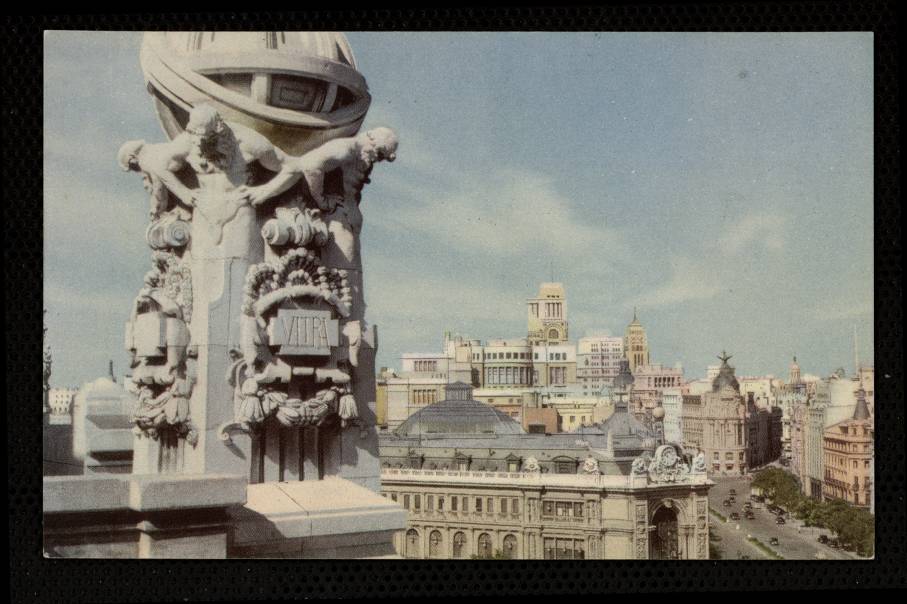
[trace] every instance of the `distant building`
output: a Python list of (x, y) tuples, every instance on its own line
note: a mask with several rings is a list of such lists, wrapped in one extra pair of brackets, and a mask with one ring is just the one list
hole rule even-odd
[[(781, 462), (797, 475), (800, 465), (800, 459), (795, 459), (793, 448), (794, 416), (797, 409), (805, 405), (808, 396), (806, 383), (802, 380), (800, 366), (794, 356), (789, 372), (788, 383), (780, 385), (774, 389), (774, 403), (781, 411), (782, 432), (781, 437)], [(799, 441), (797, 455), (802, 455), (802, 433), (798, 435)], [(797, 425), (796, 429), (802, 431), (802, 426)], [(802, 412), (800, 420), (802, 422)]]
[(727, 362), (731, 357), (723, 355), (719, 371), (713, 382), (711, 391), (698, 395), (683, 396), (682, 422), (683, 438), (686, 447), (700, 450), (704, 453), (709, 471), (714, 474), (738, 475), (773, 461), (780, 455), (781, 413), (779, 409), (765, 409), (756, 405), (754, 396), (743, 397), (733, 369)]
[(527, 332), (527, 338), (530, 344), (557, 344), (567, 342), (568, 336), (567, 308), (565, 291), (562, 283), (542, 283), (537, 296), (527, 300), (528, 327)]
[(817, 500), (822, 500), (823, 496), (824, 466), (824, 431), (826, 427), (826, 410), (828, 403), (828, 397), (815, 396), (808, 399), (802, 426), (803, 434), (802, 461), (800, 470), (801, 474), (801, 488), (804, 494)]
[(629, 362), (630, 370), (634, 375), (638, 366), (650, 364), (650, 356), (647, 338), (645, 330), (639, 320), (635, 308), (633, 319), (626, 329), (624, 340), (624, 348), (626, 356)]
[(48, 403), (51, 415), (63, 421), (71, 422), (71, 413), (73, 400), (78, 390), (77, 388), (50, 388), (48, 392)]
[(532, 358), (533, 384), (542, 387), (565, 388), (576, 384), (576, 350), (573, 344), (540, 344), (532, 347)]
[(620, 360), (624, 355), (624, 338), (617, 336), (590, 336), (582, 338), (577, 342), (576, 363), (576, 381), (585, 394), (597, 395), (606, 387), (611, 386), (618, 372)]
[[(625, 395), (619, 399), (614, 412), (606, 421), (570, 434), (528, 434), (509, 416), (474, 399), (467, 384), (450, 384), (444, 401), (430, 405), (411, 417), (393, 433), (381, 434), (382, 493), (409, 511), (407, 527), (395, 540), (398, 553), (408, 558), (456, 559), (498, 557), (516, 559), (704, 559), (708, 557), (708, 490), (711, 485), (704, 474), (682, 473), (683, 452), (675, 447), (656, 447), (651, 433), (628, 412)], [(669, 471), (682, 471), (670, 480), (659, 477), (658, 470), (634, 472), (634, 459), (653, 454), (671, 464)]]
[(872, 501), (873, 479), (872, 469), (873, 449), (873, 425), (866, 399), (865, 392), (861, 389), (851, 418), (835, 424), (824, 430), (824, 474), (823, 494), (825, 499), (840, 499), (861, 507), (870, 507)]
[(73, 456), (83, 462), (85, 474), (130, 473), (132, 469), (134, 439), (132, 418), (136, 405), (136, 397), (123, 388), (112, 374), (112, 363), (110, 374), (82, 386), (74, 398), (73, 407)]
[(642, 416), (651, 413), (661, 400), (664, 389), (681, 387), (683, 383), (683, 370), (680, 364), (670, 367), (658, 364), (637, 365), (633, 372), (634, 380), (631, 395), (632, 411)]
[(674, 387), (664, 388), (661, 393), (661, 405), (664, 410), (663, 422), (664, 430), (664, 437), (666, 441), (681, 444), (683, 443), (682, 413), (683, 407), (683, 391), (682, 387)]
[(490, 340), (483, 346), (475, 347), (482, 357), (473, 363), (479, 363), (481, 377), (480, 385), (485, 388), (527, 388), (539, 382), (533, 371), (533, 347), (526, 338), (517, 338), (513, 339), (498, 339)]

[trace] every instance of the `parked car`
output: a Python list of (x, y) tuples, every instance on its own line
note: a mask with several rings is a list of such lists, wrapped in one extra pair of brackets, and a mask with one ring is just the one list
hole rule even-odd
[(745, 504), (744, 502), (744, 509), (746, 510), (750, 510), (754, 508), (750, 502), (746, 502)]
[(769, 542), (770, 545), (777, 546), (779, 545), (779, 539), (776, 537), (772, 537)]
[(729, 507), (731, 506), (731, 502), (729, 500), (725, 499), (723, 502), (723, 506), (725, 507)]
[(735, 512), (733, 512), (732, 514), (731, 512), (730, 518), (733, 520), (739, 520), (740, 518), (740, 517), (739, 513)]
[(822, 534), (821, 536), (820, 534), (817, 540), (820, 544), (828, 544), (829, 540), (827, 535)]
[(745, 518), (751, 520), (755, 518), (755, 514), (751, 511), (747, 511), (746, 513), (745, 511)]
[(776, 516), (776, 524), (781, 525), (786, 523), (786, 522), (782, 515), (781, 517), (780, 514), (777, 518)]

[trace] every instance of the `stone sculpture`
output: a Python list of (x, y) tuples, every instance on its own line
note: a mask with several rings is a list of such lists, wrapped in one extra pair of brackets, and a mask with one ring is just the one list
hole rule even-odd
[(703, 451), (699, 451), (693, 460), (692, 469), (692, 473), (702, 474), (706, 472), (706, 466), (705, 455)]
[(634, 460), (631, 471), (635, 475), (646, 475), (650, 482), (662, 483), (667, 482), (681, 482), (689, 479), (690, 469), (679, 454), (676, 446), (668, 444), (657, 447), (653, 457), (649, 456), (648, 452), (644, 453)]
[(246, 266), (241, 304), (232, 319), (239, 327), (237, 344), (229, 348), (225, 379), (233, 390), (233, 419), (219, 426), (220, 438), (230, 444), (232, 431), (252, 432), (271, 416), (287, 427), (320, 426), (337, 418), (342, 427), (362, 424), (352, 382), (363, 345), (375, 349), (375, 332), (364, 323), (358, 237), (363, 222), (358, 202), (375, 162), (395, 160), (398, 141), (391, 129), (379, 128), (351, 137), (332, 140), (298, 157), (286, 154), (253, 129), (223, 120), (214, 108), (200, 103), (190, 111), (185, 131), (164, 143), (127, 142), (117, 157), (122, 168), (140, 173), (151, 196), (150, 222), (146, 235), (154, 263), (137, 298), (127, 330), (127, 345), (132, 353), (133, 378), (141, 401), (135, 415), (136, 429), (155, 437), (158, 430), (168, 427), (194, 444), (198, 434), (192, 425), (190, 398), (197, 379), (189, 358), (206, 335), (191, 326), (194, 313), (217, 299), (217, 288), (224, 288), (224, 267), (240, 261), (234, 271)]
[(597, 460), (591, 456), (590, 456), (585, 459), (583, 463), (582, 468), (583, 473), (588, 474), (600, 474), (599, 464)]

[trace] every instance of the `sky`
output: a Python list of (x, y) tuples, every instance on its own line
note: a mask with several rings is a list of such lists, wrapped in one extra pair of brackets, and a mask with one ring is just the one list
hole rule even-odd
[[(397, 162), (377, 166), (363, 196), (362, 246), (368, 319), (379, 329), (378, 366), (400, 367), (400, 353), (439, 351), (445, 330), (479, 339), (525, 337), (526, 299), (535, 295), (541, 281), (564, 283), (571, 341), (588, 334), (622, 335), (636, 308), (648, 335), (652, 362), (683, 365), (687, 378), (700, 377), (724, 348), (733, 356), (738, 375), (785, 375), (794, 354), (805, 372), (825, 376), (838, 367), (853, 371), (855, 331), (863, 364), (873, 362), (873, 44), (872, 33), (405, 33), (353, 32), (347, 34), (374, 100), (363, 127), (390, 126), (401, 139)], [(144, 85), (138, 59), (141, 33), (49, 32), (45, 35), (44, 294), (48, 339), (54, 358), (52, 386), (75, 386), (104, 374), (111, 358), (119, 375), (127, 372), (123, 332), (133, 300), (151, 263), (143, 232), (147, 224), (147, 196), (138, 177), (117, 167), (116, 152), (125, 140), (165, 141)]]

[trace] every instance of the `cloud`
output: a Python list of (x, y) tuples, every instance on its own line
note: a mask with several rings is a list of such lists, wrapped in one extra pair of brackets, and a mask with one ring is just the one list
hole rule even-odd
[(673, 270), (670, 279), (665, 283), (649, 291), (635, 302), (640, 306), (663, 306), (677, 304), (694, 300), (702, 300), (714, 297), (721, 291), (718, 278), (712, 267), (701, 265), (685, 257), (679, 257), (673, 263)]
[(770, 251), (781, 251), (784, 246), (784, 229), (787, 222), (783, 216), (776, 214), (766, 213), (762, 214), (750, 214), (743, 217), (737, 222), (727, 227), (716, 243), (718, 248), (726, 254), (734, 254), (756, 245), (760, 245)]
[(579, 215), (566, 197), (558, 192), (551, 177), (520, 169), (492, 168), (487, 171), (464, 179), (459, 187), (438, 192), (437, 187), (421, 187), (416, 184), (402, 183), (397, 179), (389, 180), (385, 185), (400, 196), (398, 209), (373, 216), (374, 223), (389, 228), (416, 232), (456, 249), (513, 257), (529, 254), (545, 254), (570, 260), (596, 249), (613, 255), (623, 252), (622, 236), (617, 231), (606, 227), (603, 218)]
[(821, 321), (839, 321), (849, 319), (872, 317), (874, 310), (872, 296), (871, 294), (864, 298), (857, 300), (848, 300), (842, 299), (830, 300), (826, 300), (818, 304), (814, 309), (813, 317)]

